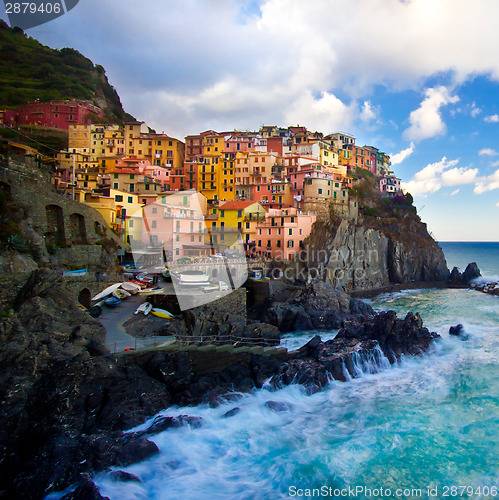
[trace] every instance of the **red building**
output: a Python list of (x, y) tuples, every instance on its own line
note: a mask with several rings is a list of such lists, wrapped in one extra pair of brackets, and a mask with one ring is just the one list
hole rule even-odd
[(66, 101), (33, 102), (17, 108), (17, 125), (31, 125), (64, 129), (68, 130), (70, 125), (86, 125), (94, 122), (97, 118), (102, 119), (103, 115), (103, 110), (87, 101)]
[(0, 110), (0, 125), (2, 125), (10, 127), (15, 126), (17, 121), (17, 115), (16, 111), (12, 110)]

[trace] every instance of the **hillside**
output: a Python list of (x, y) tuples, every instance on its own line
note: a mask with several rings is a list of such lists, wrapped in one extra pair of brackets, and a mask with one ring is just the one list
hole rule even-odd
[(43, 45), (35, 39), (27, 36), (18, 28), (10, 28), (4, 21), (0, 20), (0, 108), (14, 108), (37, 98), (41, 101), (60, 99), (82, 99), (89, 100), (104, 110), (105, 122), (116, 122), (134, 118), (124, 111), (119, 97), (116, 91), (109, 83), (103, 67), (95, 64), (76, 50), (69, 48), (58, 50)]

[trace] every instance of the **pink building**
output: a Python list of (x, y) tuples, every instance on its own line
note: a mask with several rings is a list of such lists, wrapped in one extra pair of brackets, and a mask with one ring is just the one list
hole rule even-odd
[(288, 208), (284, 209), (270, 209), (265, 216), (265, 221), (257, 223), (255, 236), (256, 240), (255, 251), (258, 255), (270, 256), (277, 259), (290, 260), (294, 254), (298, 253), (303, 247), (303, 241), (310, 234), (312, 226), (316, 219), (315, 214), (304, 213), (295, 208)]
[(143, 207), (142, 236), (142, 243), (147, 247), (162, 247), (165, 253), (165, 257), (176, 259), (188, 256), (208, 254), (211, 247), (204, 244), (205, 232), (205, 224), (203, 215), (196, 209), (188, 205), (176, 205), (168, 204), (168, 197), (162, 196), (154, 202)]
[(97, 118), (103, 118), (103, 112), (101, 108), (93, 105), (87, 101), (67, 101), (32, 102), (18, 108), (17, 111), (17, 123), (20, 125), (31, 125), (64, 129), (68, 130), (70, 125), (86, 125), (92, 123)]
[(171, 169), (164, 167), (153, 165), (152, 166), (149, 160), (140, 159), (135, 156), (129, 156), (131, 157), (121, 158), (116, 161), (115, 168), (115, 172), (121, 172), (125, 170), (135, 170), (135, 173), (143, 175), (148, 178), (160, 182), (162, 190), (168, 190), (170, 185), (170, 179)]

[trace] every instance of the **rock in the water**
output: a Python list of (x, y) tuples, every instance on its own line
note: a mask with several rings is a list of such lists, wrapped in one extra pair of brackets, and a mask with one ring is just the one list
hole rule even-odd
[(139, 476), (138, 476), (134, 474), (119, 470), (120, 471), (112, 471), (109, 475), (112, 480), (116, 482), (137, 482), (141, 483), (142, 481)]
[(481, 276), (481, 273), (476, 263), (473, 262), (468, 264), (464, 272), (460, 273), (458, 268), (454, 267), (451, 272), (449, 280), (449, 285), (456, 287), (464, 287), (469, 286), (471, 281)]
[(115, 459), (115, 464), (119, 466), (128, 466), (146, 459), (159, 453), (159, 450), (156, 444), (144, 438), (140, 438), (138, 439), (132, 439), (125, 442), (117, 451)]
[(155, 419), (151, 425), (151, 426), (144, 430), (129, 434), (130, 437), (137, 438), (146, 435), (152, 435), (157, 434), (171, 428), (177, 428), (189, 425), (191, 428), (200, 428), (204, 421), (202, 417), (193, 417), (185, 415), (181, 415), (177, 417), (165, 416), (167, 417), (160, 416)]
[(459, 324), (455, 326), (451, 326), (449, 330), (449, 334), (452, 335), (458, 336), (462, 334), (461, 333), (463, 329), (464, 328), (462, 324)]
[(468, 340), (469, 336), (465, 333), (464, 332), (464, 328), (462, 324), (459, 324), (455, 326), (451, 326), (449, 330), (449, 335), (457, 336), (462, 340)]
[(226, 412), (223, 416), (224, 418), (228, 418), (234, 416), (240, 412), (242, 410), (238, 407), (234, 407), (234, 408)]
[(463, 278), (464, 284), (468, 285), (469, 284), (471, 280), (475, 279), (481, 276), (481, 274), (480, 270), (477, 265), (476, 262), (471, 262), (473, 263), (469, 263), (464, 272), (462, 276)]
[(280, 402), (274, 401), (267, 401), (264, 406), (271, 410), (277, 412), (289, 411), (290, 410), (290, 406), (288, 404)]
[(104, 497), (100, 494), (98, 489), (96, 485), (89, 479), (84, 479), (73, 492), (66, 495), (61, 500), (109, 500), (109, 497)]

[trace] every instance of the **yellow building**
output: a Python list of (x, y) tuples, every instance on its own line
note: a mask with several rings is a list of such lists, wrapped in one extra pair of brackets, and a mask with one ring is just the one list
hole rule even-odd
[[(220, 205), (218, 211), (220, 235), (222, 236), (224, 230), (236, 229), (241, 233), (243, 241), (246, 243), (255, 239), (256, 224), (265, 218), (266, 209), (260, 203), (251, 201), (229, 201)], [(235, 241), (233, 245), (238, 244)]]
[(95, 209), (101, 214), (106, 222), (106, 224), (118, 234), (120, 225), (118, 222), (118, 210), (114, 198), (103, 194), (95, 193), (85, 193), (83, 202)]

